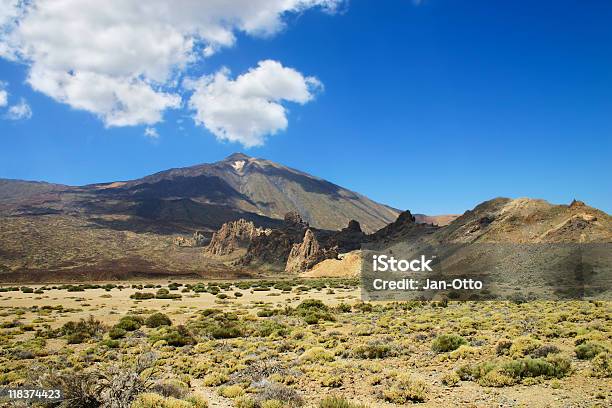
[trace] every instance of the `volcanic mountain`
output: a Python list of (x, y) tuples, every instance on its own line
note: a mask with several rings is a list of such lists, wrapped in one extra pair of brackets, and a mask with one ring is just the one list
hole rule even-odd
[(217, 229), (224, 222), (240, 218), (250, 219), (259, 224), (274, 224), (274, 220), (282, 220), (285, 214), (292, 211), (298, 212), (304, 220), (314, 227), (333, 230), (342, 228), (352, 219), (359, 221), (365, 231), (373, 232), (395, 219), (399, 211), (371, 200), (366, 197), (319, 178), (264, 159), (256, 159), (240, 153), (236, 153), (219, 162), (167, 170), (132, 181), (97, 184), (78, 187), (0, 179), (0, 215), (73, 214), (97, 215), (102, 214), (124, 214), (134, 217), (137, 224), (155, 221), (151, 228), (179, 231), (183, 228)]
[(399, 211), (327, 181), (273, 162), (236, 153), (219, 162), (172, 169), (134, 180), (79, 186), (70, 186), (40, 182), (0, 179), (0, 272), (26, 273), (32, 271), (45, 274), (57, 271), (76, 277), (81, 273), (89, 274), (93, 271), (105, 271), (102, 277), (121, 276), (125, 273), (154, 272), (215, 270), (198, 249), (171, 245), (177, 236), (188, 236), (197, 231), (198, 243), (227, 222), (244, 219), (264, 228), (280, 226), (286, 212), (296, 212), (313, 227), (328, 230), (340, 230), (352, 220), (357, 220), (365, 232), (373, 232), (395, 219)]

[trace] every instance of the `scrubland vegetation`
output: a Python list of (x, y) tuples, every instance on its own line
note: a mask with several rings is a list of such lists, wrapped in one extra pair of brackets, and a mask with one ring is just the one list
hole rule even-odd
[(509, 406), (557, 406), (610, 406), (612, 382), (611, 302), (587, 301), (549, 302), (440, 302), (364, 303), (359, 300), (358, 282), (350, 279), (322, 279), (297, 281), (260, 281), (43, 286), (1, 288), (0, 295), (0, 385), (7, 387), (38, 387), (63, 389), (64, 402), (38, 405), (52, 407), (203, 408), (211, 405), (244, 408), (310, 407), (331, 408), (354, 408), (416, 404), (424, 406)]

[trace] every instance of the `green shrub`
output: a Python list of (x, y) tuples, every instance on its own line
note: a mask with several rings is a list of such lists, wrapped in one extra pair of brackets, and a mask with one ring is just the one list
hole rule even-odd
[(531, 354), (541, 346), (541, 342), (538, 340), (530, 337), (524, 336), (526, 337), (520, 337), (514, 340), (509, 350), (509, 355), (513, 357), (523, 357)]
[(210, 331), (210, 333), (214, 339), (225, 339), (241, 337), (243, 336), (243, 332), (240, 328), (236, 326), (226, 327), (219, 326), (214, 328)]
[(256, 331), (258, 336), (264, 337), (268, 337), (273, 335), (280, 336), (285, 336), (289, 334), (290, 330), (286, 325), (270, 320), (266, 320), (258, 323)]
[(107, 347), (113, 349), (113, 348), (117, 348), (120, 346), (120, 342), (116, 340), (110, 339), (105, 339), (107, 340), (103, 340), (102, 344)]
[(78, 332), (69, 335), (66, 337), (68, 345), (69, 344), (80, 344), (91, 338), (82, 332)]
[(351, 355), (356, 358), (365, 359), (379, 359), (387, 357), (396, 354), (390, 344), (380, 341), (374, 340), (376, 341), (371, 341), (366, 344), (359, 345), (352, 350)]
[(183, 346), (196, 344), (196, 340), (194, 339), (192, 335), (189, 331), (185, 326), (180, 325), (176, 327), (169, 327), (165, 335), (161, 339), (166, 341), (168, 345), (176, 347), (181, 347)]
[(399, 376), (390, 388), (382, 391), (382, 396), (385, 401), (397, 404), (405, 404), (409, 402), (425, 402), (428, 398), (428, 387), (423, 381), (409, 377), (411, 376)]
[(545, 359), (539, 358), (533, 359), (529, 357), (515, 360), (512, 360), (501, 365), (501, 371), (513, 378), (520, 379), (528, 377), (535, 377), (542, 376), (548, 378), (561, 378), (567, 374), (570, 370), (571, 364), (568, 359), (559, 356), (556, 356)]
[(479, 385), (500, 387), (512, 385), (521, 380), (528, 378), (540, 377), (549, 378), (561, 378), (567, 375), (571, 370), (571, 363), (568, 358), (557, 354), (544, 358), (535, 358), (528, 357), (498, 362), (485, 362), (477, 364), (473, 366), (463, 366), (458, 369), (457, 373), (462, 380), (478, 381)]
[(592, 367), (590, 375), (594, 377), (601, 378), (608, 378), (612, 377), (612, 355), (607, 352), (602, 352), (595, 356), (591, 361)]
[(194, 332), (217, 339), (223, 339), (241, 337), (245, 334), (245, 325), (238, 319), (237, 315), (230, 313), (223, 313), (216, 309), (206, 309), (201, 312), (202, 315), (198, 321), (190, 323), (190, 327)]
[(307, 324), (317, 324), (321, 320), (330, 321), (334, 321), (335, 319), (331, 312), (330, 308), (321, 301), (322, 300), (313, 299), (308, 299), (303, 301), (299, 304), (295, 310), (296, 314), (302, 317)]
[(111, 328), (108, 333), (109, 337), (114, 340), (122, 338), (126, 335), (127, 331), (119, 327), (114, 326), (116, 327)]
[(457, 349), (462, 345), (467, 344), (467, 341), (462, 337), (458, 335), (454, 334), (443, 334), (435, 338), (432, 344), (432, 350), (438, 353), (452, 351)]
[(145, 292), (137, 292), (130, 295), (131, 300), (132, 299), (137, 300), (146, 300), (155, 298), (155, 296), (153, 293)]
[(220, 395), (226, 398), (235, 398), (244, 395), (245, 392), (243, 388), (238, 385), (229, 385), (231, 386), (227, 386), (221, 387), (218, 391), (219, 395)]
[(309, 362), (334, 361), (334, 355), (330, 352), (326, 350), (322, 347), (316, 346), (318, 347), (312, 347), (304, 352), (299, 358), (300, 361)]
[(593, 342), (587, 342), (577, 346), (575, 349), (575, 353), (577, 358), (583, 360), (588, 360), (592, 359), (600, 353), (607, 351), (605, 347), (597, 343)]
[(350, 313), (352, 309), (353, 308), (349, 305), (345, 303), (340, 303), (336, 308), (339, 312), (344, 313)]
[(221, 372), (213, 372), (213, 373), (206, 375), (203, 380), (203, 385), (208, 386), (218, 386), (225, 383), (229, 381), (229, 377), (225, 374)]
[(155, 298), (160, 299), (181, 299), (183, 296), (177, 293), (170, 293), (169, 289), (161, 288), (156, 292)]
[(162, 326), (171, 326), (172, 322), (170, 318), (166, 315), (162, 313), (157, 312), (149, 316), (145, 321), (145, 325), (150, 328), (156, 328)]
[(309, 311), (315, 309), (315, 310), (324, 311), (328, 311), (329, 309), (321, 300), (313, 299), (308, 299), (303, 301), (298, 305), (297, 310), (300, 311), (304, 310)]
[(105, 328), (101, 322), (91, 316), (87, 319), (82, 319), (77, 322), (71, 321), (66, 323), (59, 329), (58, 334), (67, 337), (69, 344), (80, 344), (90, 338), (95, 338), (100, 337), (105, 332)]
[(336, 388), (342, 386), (343, 382), (343, 381), (342, 377), (335, 375), (331, 375), (329, 376), (325, 376), (320, 380), (320, 384), (325, 387)]
[(268, 309), (262, 309), (257, 312), (257, 316), (260, 317), (269, 317), (274, 315), (276, 313), (272, 310)]
[(318, 408), (366, 408), (366, 405), (357, 404), (350, 402), (344, 398), (339, 396), (328, 396), (321, 400), (318, 405)]
[(133, 331), (137, 330), (144, 324), (144, 320), (139, 316), (128, 315), (121, 318), (119, 322), (114, 326), (117, 328), (122, 329), (126, 331)]

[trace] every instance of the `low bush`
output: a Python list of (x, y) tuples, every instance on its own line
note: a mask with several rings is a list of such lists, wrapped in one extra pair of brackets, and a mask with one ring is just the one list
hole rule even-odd
[(471, 366), (467, 365), (460, 367), (457, 371), (458, 376), (463, 380), (477, 381), (480, 385), (487, 386), (500, 387), (512, 385), (524, 379), (537, 377), (550, 378), (561, 378), (567, 375), (571, 370), (571, 363), (568, 358), (557, 354), (544, 358), (535, 358), (527, 357), (510, 360), (504, 360), (497, 362), (484, 362)]
[(593, 358), (591, 362), (592, 366), (590, 374), (591, 376), (599, 378), (612, 378), (612, 355), (607, 352), (602, 352), (597, 355)]
[(131, 295), (130, 296), (131, 299), (138, 300), (146, 300), (155, 298), (155, 294), (147, 292), (136, 292)]
[(350, 402), (344, 398), (339, 396), (328, 396), (321, 400), (318, 405), (318, 408), (366, 408), (366, 405), (358, 404)]
[(163, 326), (171, 326), (172, 322), (170, 318), (166, 315), (162, 313), (156, 312), (158, 313), (151, 314), (145, 321), (145, 325), (150, 328), (155, 328)]
[(116, 327), (111, 328), (108, 333), (109, 337), (114, 340), (122, 338), (126, 335), (127, 331), (119, 327), (114, 326)]
[(467, 341), (462, 337), (458, 335), (454, 334), (442, 334), (434, 339), (432, 346), (432, 350), (438, 353), (452, 351), (457, 349), (462, 345), (467, 344)]
[(161, 339), (166, 341), (168, 345), (176, 347), (182, 347), (188, 345), (192, 345), (197, 343), (193, 336), (185, 326), (180, 325), (176, 327), (168, 327), (166, 334)]
[(299, 393), (292, 388), (283, 385), (281, 384), (267, 382), (263, 384), (263, 389), (258, 394), (256, 403), (263, 408), (267, 406), (272, 407), (286, 408), (287, 407), (301, 407), (304, 403), (303, 399)]
[(131, 315), (128, 315), (121, 318), (119, 322), (114, 326), (117, 328), (122, 329), (126, 331), (134, 331), (139, 329), (144, 323), (143, 317)]
[(87, 319), (82, 319), (77, 322), (71, 321), (64, 324), (59, 330), (59, 335), (65, 336), (70, 344), (79, 344), (91, 338), (98, 338), (102, 336), (106, 330), (104, 326), (101, 322), (91, 316)]
[(220, 388), (218, 392), (219, 394), (220, 395), (226, 398), (235, 398), (244, 395), (245, 392), (243, 388), (238, 385), (232, 385), (228, 386), (225, 386)]
[(181, 299), (183, 296), (177, 293), (170, 293), (170, 291), (169, 290), (164, 288), (159, 288), (155, 295), (155, 298), (160, 299)]
[(265, 320), (258, 323), (256, 327), (256, 335), (261, 337), (278, 336), (285, 336), (289, 334), (290, 330), (287, 326), (278, 322), (271, 320)]
[(583, 360), (588, 360), (592, 359), (599, 354), (603, 352), (607, 351), (605, 347), (598, 343), (592, 342), (587, 342), (577, 346), (575, 349), (575, 353), (577, 358)]
[(218, 386), (223, 384), (229, 381), (229, 377), (225, 374), (221, 372), (214, 372), (205, 376), (203, 380), (203, 384), (206, 386)]
[(379, 359), (391, 356), (396, 354), (393, 349), (393, 348), (388, 342), (384, 342), (379, 340), (374, 340), (365, 344), (359, 345), (354, 348), (351, 352), (351, 356), (355, 358), (366, 359)]
[(323, 347), (317, 347), (313, 347), (305, 351), (299, 358), (300, 361), (305, 362), (309, 362), (334, 361), (334, 355), (330, 352), (326, 351)]
[(382, 400), (396, 404), (405, 404), (411, 402), (425, 402), (428, 398), (428, 387), (424, 382), (406, 375), (402, 375), (397, 377), (393, 382), (389, 388), (382, 391)]

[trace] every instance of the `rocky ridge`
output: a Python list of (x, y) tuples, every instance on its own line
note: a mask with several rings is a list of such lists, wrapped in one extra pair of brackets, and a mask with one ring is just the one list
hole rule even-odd
[(271, 233), (271, 229), (267, 229), (260, 227), (256, 227), (252, 221), (248, 221), (243, 218), (238, 220), (224, 223), (218, 231), (213, 233), (211, 240), (205, 251), (209, 254), (216, 256), (222, 256), (229, 255), (233, 252), (242, 249), (247, 249), (254, 238), (260, 235), (267, 235)]

